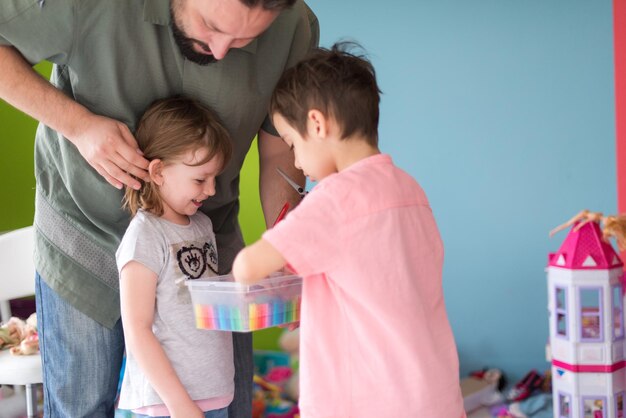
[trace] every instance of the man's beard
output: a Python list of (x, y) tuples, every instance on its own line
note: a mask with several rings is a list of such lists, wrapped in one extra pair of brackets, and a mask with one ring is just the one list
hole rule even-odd
[(212, 55), (200, 53), (193, 48), (195, 44), (199, 45), (205, 50), (210, 51), (209, 47), (205, 44), (196, 40), (194, 40), (186, 36), (182, 29), (177, 25), (173, 8), (170, 6), (171, 23), (171, 27), (174, 39), (182, 55), (188, 60), (202, 66), (205, 66), (212, 63), (217, 62), (217, 59)]

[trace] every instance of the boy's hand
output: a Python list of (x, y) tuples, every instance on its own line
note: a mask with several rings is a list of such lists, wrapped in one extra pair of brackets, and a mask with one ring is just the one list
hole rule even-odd
[(284, 267), (286, 263), (280, 252), (273, 247), (269, 242), (262, 238), (253, 244), (242, 249), (235, 258), (232, 268), (232, 273), (235, 280), (247, 284), (255, 284), (272, 273), (278, 271)]

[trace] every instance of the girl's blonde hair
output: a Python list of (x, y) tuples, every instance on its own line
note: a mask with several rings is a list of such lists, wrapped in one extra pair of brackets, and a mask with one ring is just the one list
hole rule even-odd
[[(232, 146), (230, 136), (214, 112), (194, 99), (178, 96), (169, 98), (158, 100), (151, 104), (139, 121), (135, 136), (140, 148), (148, 160), (160, 159), (165, 163), (180, 157), (190, 151), (195, 151), (201, 149), (206, 149), (210, 152), (203, 160), (193, 165), (202, 165), (209, 161), (216, 156), (220, 156), (222, 172), (232, 157)], [(123, 207), (129, 210), (134, 217), (140, 208), (159, 216), (163, 215), (163, 207), (158, 188), (153, 182), (142, 184), (141, 190), (135, 190), (127, 186), (123, 200)]]

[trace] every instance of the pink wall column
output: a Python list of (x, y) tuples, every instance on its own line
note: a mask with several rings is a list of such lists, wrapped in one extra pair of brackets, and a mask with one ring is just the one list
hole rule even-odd
[[(618, 211), (622, 214), (626, 213), (626, 0), (613, 0), (614, 16), (614, 40), (615, 62), (615, 85), (616, 107), (616, 137), (617, 175)], [(626, 260), (626, 251), (622, 255), (622, 260)]]

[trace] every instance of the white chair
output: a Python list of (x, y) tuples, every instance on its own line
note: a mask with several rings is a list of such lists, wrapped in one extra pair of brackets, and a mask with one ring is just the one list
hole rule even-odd
[[(35, 291), (35, 271), (33, 259), (34, 245), (34, 230), (32, 226), (12, 231), (0, 236), (0, 319), (2, 323), (6, 322), (11, 316), (9, 300), (33, 295)], [(23, 356), (12, 356), (8, 350), (0, 350), (0, 385), (26, 386), (27, 413), (29, 418), (37, 416), (37, 404), (36, 385), (42, 383), (42, 369), (41, 358), (39, 354)]]

